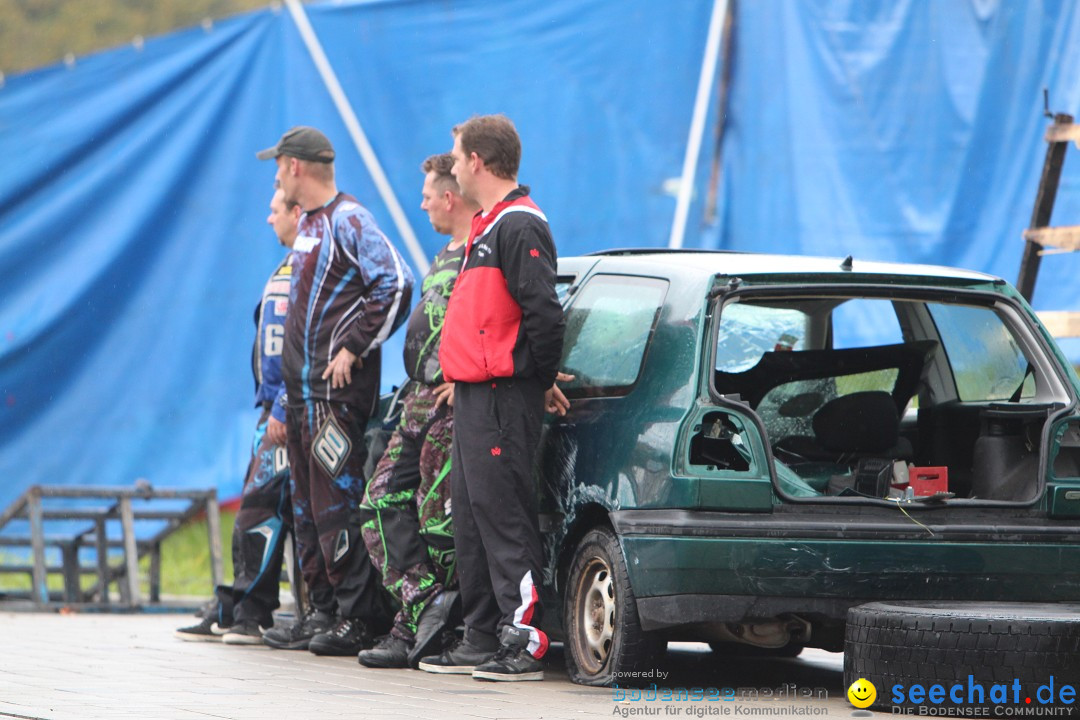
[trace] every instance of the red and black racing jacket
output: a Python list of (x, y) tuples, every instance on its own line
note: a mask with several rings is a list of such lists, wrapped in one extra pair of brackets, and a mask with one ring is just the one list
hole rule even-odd
[(480, 382), (503, 377), (535, 377), (546, 389), (554, 383), (562, 353), (564, 326), (563, 312), (555, 291), (556, 271), (556, 251), (545, 215), (528, 196), (528, 188), (520, 185), (486, 215), (479, 213), (474, 217), (464, 262), (447, 308), (439, 356), (444, 375), (450, 381)]

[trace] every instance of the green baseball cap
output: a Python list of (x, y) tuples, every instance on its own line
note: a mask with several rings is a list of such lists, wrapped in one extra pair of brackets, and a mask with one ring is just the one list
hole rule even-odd
[(335, 156), (334, 150), (328, 138), (321, 132), (313, 127), (303, 126), (296, 126), (285, 132), (274, 146), (267, 148), (256, 153), (257, 159), (264, 160), (276, 158), (282, 155), (312, 162), (327, 163), (332, 163)]

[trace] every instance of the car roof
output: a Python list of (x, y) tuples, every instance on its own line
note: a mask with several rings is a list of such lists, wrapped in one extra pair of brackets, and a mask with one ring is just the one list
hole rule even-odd
[(589, 257), (604, 257), (619, 258), (617, 265), (628, 268), (665, 266), (675, 270), (705, 272), (716, 275), (747, 277), (755, 275), (774, 276), (788, 274), (802, 276), (810, 274), (835, 275), (846, 272), (862, 275), (905, 276), (955, 279), (964, 281), (987, 282), (1001, 280), (995, 276), (975, 271), (939, 266), (902, 263), (891, 263), (852, 259), (850, 271), (842, 269), (845, 258), (736, 252), (731, 251), (645, 248), (627, 248), (588, 253)]

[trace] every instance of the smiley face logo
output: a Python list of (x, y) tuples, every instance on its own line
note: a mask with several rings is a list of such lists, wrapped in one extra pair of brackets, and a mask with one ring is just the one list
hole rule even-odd
[(848, 688), (847, 695), (850, 703), (857, 708), (866, 708), (873, 704), (876, 699), (876, 689), (874, 685), (867, 680), (861, 678), (856, 681)]

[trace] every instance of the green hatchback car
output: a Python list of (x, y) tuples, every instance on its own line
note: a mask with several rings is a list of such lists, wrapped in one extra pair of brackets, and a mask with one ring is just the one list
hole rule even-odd
[(563, 390), (573, 403), (566, 417), (552, 418), (543, 431), (536, 469), (545, 547), (546, 628), (564, 642), (571, 679), (583, 684), (607, 685), (654, 666), (669, 639), (709, 642), (719, 652), (794, 656), (805, 646), (841, 650), (848, 609), (874, 601), (966, 601), (1061, 602), (1080, 599), (1080, 379), (1032, 310), (1007, 281), (980, 273), (937, 267), (816, 258), (694, 251), (618, 250), (559, 260), (559, 289), (568, 318), (562, 370), (576, 376)]

